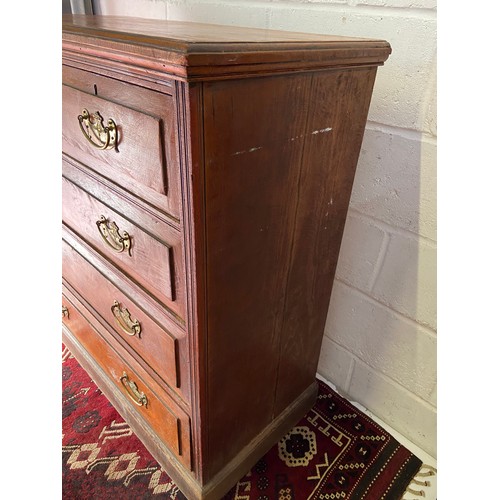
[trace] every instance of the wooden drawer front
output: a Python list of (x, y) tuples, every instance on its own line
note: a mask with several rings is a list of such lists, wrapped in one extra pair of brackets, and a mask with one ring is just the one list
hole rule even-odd
[(187, 467), (191, 468), (190, 435), (190, 426), (189, 417), (163, 392), (159, 398), (151, 387), (153, 385), (146, 374), (139, 375), (137, 370), (130, 367), (135, 363), (126, 354), (111, 347), (99, 334), (92, 324), (96, 325), (95, 320), (90, 313), (75, 302), (71, 296), (63, 294), (62, 298), (63, 314), (63, 323), (80, 342), (96, 362), (110, 378), (114, 384), (130, 401), (130, 405), (149, 423), (156, 433), (164, 442)]
[[(100, 163), (99, 170), (102, 174), (120, 184), (127, 190), (154, 205), (163, 212), (178, 222), (180, 218), (180, 173), (178, 139), (178, 126), (176, 117), (176, 102), (172, 93), (173, 83), (162, 92), (154, 91), (147, 88), (114, 78), (108, 77), (91, 72), (63, 65), (62, 72), (62, 82), (68, 87), (79, 90), (86, 95), (96, 95), (108, 102), (116, 103), (128, 109), (136, 110), (146, 115), (160, 118), (161, 142), (165, 156), (166, 169), (163, 173), (164, 181), (163, 190), (157, 191), (145, 185), (130, 181), (130, 177), (126, 171), (123, 172), (113, 164)], [(138, 165), (142, 168), (143, 158), (140, 164), (131, 167), (135, 170)], [(74, 154), (79, 154), (79, 149), (73, 147)], [(76, 119), (75, 116), (68, 119)]]
[[(179, 316), (183, 316), (183, 305), (177, 299), (183, 299), (183, 293), (176, 295), (173, 266), (181, 260), (182, 256), (180, 236), (178, 232), (165, 225), (159, 227), (156, 236), (152, 235), (111, 208), (64, 177), (62, 183), (62, 214), (64, 222), (133, 279), (153, 294), (163, 303)], [(160, 235), (164, 238), (168, 242), (161, 242)], [(125, 212), (127, 207), (122, 205), (121, 209)], [(180, 269), (177, 274), (183, 274)]]
[(63, 240), (62, 255), (63, 276), (75, 289), (106, 322), (117, 336), (126, 342), (135, 353), (148, 365), (168, 384), (173, 388), (181, 388), (181, 383), (177, 366), (178, 352), (178, 340), (159, 326), (133, 301), (107, 279), (85, 259)]
[[(162, 119), (78, 90), (63, 84), (62, 90), (63, 106), (62, 126), (63, 140), (63, 151), (123, 186), (124, 188), (141, 196), (141, 186), (163, 195), (167, 194), (167, 176), (162, 135)], [(85, 109), (90, 113), (99, 112), (106, 126), (110, 118), (115, 122), (117, 129), (117, 146), (111, 149), (100, 150), (88, 141), (81, 129), (78, 117)]]

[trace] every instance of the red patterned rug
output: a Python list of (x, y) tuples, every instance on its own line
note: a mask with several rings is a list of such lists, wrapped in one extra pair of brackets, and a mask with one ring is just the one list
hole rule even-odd
[[(414, 478), (434, 475), (432, 468), (421, 468), (422, 462), (382, 428), (319, 380), (319, 393), (316, 404), (302, 420), (252, 468), (226, 496), (223, 500), (398, 500), (407, 491), (423, 497), (423, 491), (417, 487), (427, 482)], [(186, 500), (184, 496), (138, 439), (68, 350), (63, 345), (63, 390), (62, 394), (63, 440), (63, 478), (62, 483), (63, 499), (99, 500), (110, 499), (126, 500), (165, 499)]]

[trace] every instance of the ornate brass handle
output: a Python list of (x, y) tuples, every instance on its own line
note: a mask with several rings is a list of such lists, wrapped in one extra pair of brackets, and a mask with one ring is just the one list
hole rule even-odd
[(141, 331), (141, 326), (138, 320), (133, 320), (128, 309), (120, 306), (119, 302), (115, 300), (111, 308), (113, 314), (116, 322), (121, 329), (128, 335), (132, 336), (136, 335), (139, 336)]
[(69, 318), (69, 311), (67, 307), (66, 306), (62, 306), (62, 315), (63, 319), (65, 317)]
[(119, 254), (120, 253), (127, 249), (130, 256), (131, 243), (131, 239), (128, 233), (124, 230), (121, 236), (118, 227), (115, 222), (109, 222), (103, 214), (96, 223), (101, 236), (106, 245)]
[(130, 380), (125, 370), (120, 378), (120, 381), (125, 388), (129, 397), (136, 405), (141, 406), (147, 407), (148, 400), (144, 392), (139, 392), (138, 388), (136, 383)]
[(114, 148), (117, 140), (117, 128), (115, 123), (112, 119), (108, 119), (107, 127), (103, 125), (104, 119), (97, 110), (95, 113), (89, 113), (87, 109), (83, 109), (81, 115), (78, 115), (78, 119), (81, 131), (86, 139), (96, 148), (102, 150)]

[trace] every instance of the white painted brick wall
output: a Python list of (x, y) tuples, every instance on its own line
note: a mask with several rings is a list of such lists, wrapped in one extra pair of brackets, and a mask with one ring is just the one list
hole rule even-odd
[(383, 248), (389, 243), (389, 237), (388, 233), (368, 219), (355, 211), (351, 210), (347, 218), (343, 236), (342, 247), (342, 258), (340, 258), (338, 263), (336, 277), (350, 284), (354, 287), (362, 290), (369, 291), (377, 275), (380, 265), (380, 261), (383, 257)]
[(425, 443), (428, 453), (432, 456), (436, 457), (436, 411), (434, 405), (428, 404), (415, 396), (412, 392), (408, 391), (398, 384), (370, 367), (360, 360), (355, 359), (348, 395), (352, 399), (356, 401), (363, 401), (363, 405), (368, 408), (376, 415), (383, 415), (383, 421), (395, 428), (403, 426), (406, 430), (402, 434), (414, 443)]
[(146, 0), (124, 0), (108, 1), (104, 0), (100, 1), (93, 1), (95, 15), (110, 15), (143, 17), (153, 19), (165, 19), (167, 14), (167, 7), (164, 1)]
[(388, 224), (436, 241), (436, 142), (435, 138), (408, 131), (400, 131), (396, 128), (381, 126), (372, 122), (367, 126), (355, 178), (355, 182), (350, 204), (356, 211), (375, 218)]
[(352, 372), (354, 365), (354, 359), (351, 353), (325, 335), (323, 339), (322, 347), (320, 355), (319, 370), (320, 374), (328, 380), (334, 382), (338, 390), (347, 394)]
[(231, 25), (243, 25), (247, 27), (267, 27), (269, 12), (266, 5), (261, 5), (253, 7), (244, 0), (228, 2), (222, 1), (218, 2), (208, 1), (197, 1), (185, 0), (187, 1), (168, 2), (168, 19), (177, 20), (187, 20), (197, 22)]
[[(436, 382), (436, 335), (433, 330), (418, 324), (377, 301), (368, 294), (357, 290), (338, 280), (334, 284), (325, 336), (340, 347), (354, 355), (375, 370), (387, 376), (424, 400), (430, 403), (432, 399), (431, 395)], [(326, 377), (323, 372), (324, 364), (319, 371)]]
[(435, 243), (401, 233), (393, 233), (384, 258), (383, 264), (378, 275), (371, 293), (375, 298), (404, 315), (436, 330), (436, 300), (432, 291), (436, 289), (436, 247)]
[(386, 39), (391, 43), (394, 52), (378, 73), (354, 186), (323, 342), (318, 371), (351, 399), (359, 402), (431, 455), (436, 456), (436, 408), (437, 402), (436, 349), (436, 155), (437, 132), (436, 111), (436, 0), (156, 0), (95, 0), (99, 13), (171, 19)]

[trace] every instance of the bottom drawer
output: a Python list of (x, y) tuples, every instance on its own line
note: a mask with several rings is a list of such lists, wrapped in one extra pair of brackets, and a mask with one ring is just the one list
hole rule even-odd
[(131, 363), (126, 361), (126, 353), (119, 353), (105, 341), (97, 331), (101, 327), (90, 314), (71, 293), (64, 291), (62, 298), (62, 313), (63, 323), (79, 341), (95, 361), (103, 370), (113, 382), (115, 387), (129, 399), (130, 403), (147, 422), (158, 436), (186, 467), (191, 468), (190, 431), (190, 424), (189, 417), (164, 393), (160, 399), (150, 386), (155, 384), (148, 381), (148, 377), (146, 373), (138, 375), (136, 370), (131, 368)]

